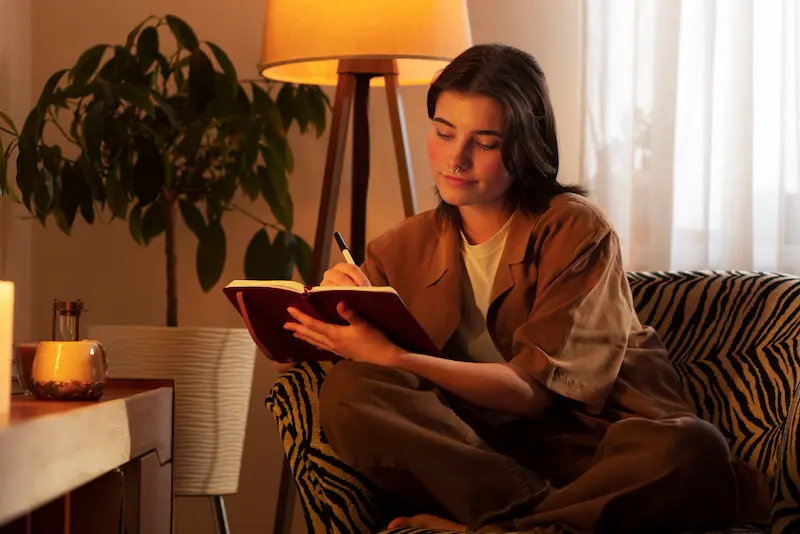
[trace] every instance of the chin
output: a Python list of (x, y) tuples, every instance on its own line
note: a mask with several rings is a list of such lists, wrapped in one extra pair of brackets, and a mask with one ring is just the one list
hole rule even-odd
[(446, 186), (442, 187), (438, 185), (437, 192), (440, 199), (447, 204), (458, 207), (470, 205), (474, 203), (474, 199), (471, 198), (472, 196), (459, 191), (452, 191)]

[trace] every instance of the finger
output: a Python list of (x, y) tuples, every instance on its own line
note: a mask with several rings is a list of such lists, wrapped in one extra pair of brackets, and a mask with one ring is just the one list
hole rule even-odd
[(343, 319), (344, 318), (350, 325), (358, 325), (362, 324), (366, 321), (349, 306), (345, 302), (340, 302), (337, 306), (337, 311)]
[(369, 287), (371, 284), (363, 271), (356, 265), (345, 263), (339, 263), (334, 266), (333, 271), (341, 273), (348, 277), (350, 281), (349, 285), (353, 285), (365, 287)]
[(315, 331), (327, 336), (332, 332), (333, 325), (324, 322), (316, 319), (302, 312), (296, 308), (290, 307), (286, 309), (290, 315), (301, 324)]
[(321, 286), (352, 286), (356, 284), (348, 275), (340, 271), (332, 269), (325, 272)]
[(398, 517), (393, 520), (389, 523), (387, 527), (388, 529), (399, 528), (405, 528), (410, 526), (410, 523), (407, 517)]
[(330, 340), (324, 335), (304, 325), (296, 323), (286, 323), (284, 326), (285, 329), (312, 339), (319, 343), (329, 346), (331, 345)]

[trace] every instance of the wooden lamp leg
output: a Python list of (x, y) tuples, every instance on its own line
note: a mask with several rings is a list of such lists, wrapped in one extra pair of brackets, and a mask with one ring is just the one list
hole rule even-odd
[(311, 283), (316, 285), (320, 282), (330, 256), (330, 250), (336, 209), (341, 181), (344, 155), (351, 105), (355, 88), (356, 77), (351, 73), (339, 73), (334, 103), (330, 134), (326, 158), (323, 183), (314, 246), (312, 254), (311, 277)]
[(370, 173), (370, 138), (368, 113), (370, 74), (356, 74), (356, 82), (353, 115), (352, 178), (351, 191), (351, 240), (349, 247), (357, 264), (361, 264), (365, 258), (366, 236), (366, 211)]
[(411, 217), (416, 214), (418, 210), (411, 163), (401, 97), (398, 87), (397, 74), (384, 75), (386, 85), (387, 97), (391, 127), (403, 203), (405, 218)]

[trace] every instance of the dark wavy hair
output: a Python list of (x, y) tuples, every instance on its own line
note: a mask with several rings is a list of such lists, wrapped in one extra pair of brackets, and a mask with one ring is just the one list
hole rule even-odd
[[(437, 101), (441, 93), (447, 91), (488, 96), (499, 102), (505, 110), (505, 124), (501, 152), (504, 165), (512, 180), (511, 185), (506, 194), (506, 202), (514, 208), (533, 213), (546, 210), (552, 198), (562, 193), (587, 194), (583, 187), (563, 185), (557, 182), (559, 159), (555, 118), (544, 74), (535, 57), (516, 48), (500, 44), (481, 44), (469, 48), (453, 60), (432, 83), (427, 94), (427, 109), (430, 120), (434, 118)], [(436, 216), (440, 222), (449, 221), (461, 226), (461, 218), (457, 207), (446, 203), (440, 197)]]

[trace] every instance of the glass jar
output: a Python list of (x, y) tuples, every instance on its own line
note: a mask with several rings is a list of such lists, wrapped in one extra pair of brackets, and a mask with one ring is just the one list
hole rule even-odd
[(38, 344), (33, 364), (32, 381), (34, 395), (41, 400), (96, 400), (102, 397), (107, 376), (108, 362), (106, 354), (100, 342), (89, 340), (81, 341), (43, 341)]

